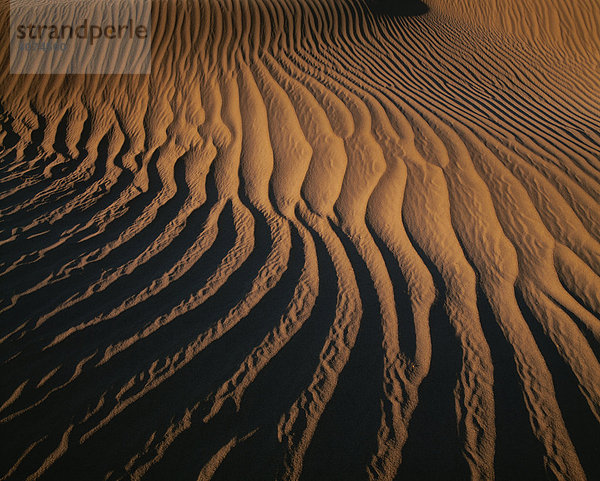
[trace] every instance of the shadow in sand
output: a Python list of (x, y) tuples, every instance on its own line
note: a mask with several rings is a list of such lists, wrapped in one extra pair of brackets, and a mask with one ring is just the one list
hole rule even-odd
[(459, 378), (462, 364), (460, 343), (444, 305), (446, 294), (446, 284), (438, 268), (422, 249), (415, 239), (409, 234), (411, 244), (430, 272), (438, 291), (438, 296), (430, 311), (430, 329), (432, 348), (431, 367), (419, 390), (419, 401), (408, 429), (408, 439), (402, 453), (403, 460), (394, 480), (419, 480), (428, 481), (469, 479), (468, 466), (461, 451), (462, 440), (457, 427), (458, 422), (454, 407), (456, 384)]
[(367, 3), (372, 12), (381, 15), (385, 15), (398, 17), (401, 16), (415, 16), (424, 14), (429, 11), (429, 7), (423, 2), (419, 0), (368, 0)]
[(588, 403), (583, 394), (578, 381), (572, 368), (560, 354), (557, 348), (531, 309), (531, 300), (527, 300), (522, 291), (516, 290), (516, 298), (524, 318), (548, 367), (553, 378), (556, 397), (569, 435), (574, 445), (576, 453), (589, 480), (590, 479), (600, 479), (600, 465), (598, 461), (600, 454), (600, 444), (588, 441), (600, 439), (600, 430)]
[(521, 384), (514, 356), (514, 349), (503, 333), (500, 325), (484, 292), (478, 288), (477, 293), (478, 309), (483, 332), (490, 348), (494, 366), (494, 397), (495, 401), (496, 433), (495, 473), (497, 481), (506, 481), (514, 479), (542, 480), (546, 478), (543, 460), (544, 456), (543, 446), (535, 437), (531, 427)]
[(330, 224), (342, 244), (347, 256), (354, 268), (361, 299), (363, 313), (356, 340), (347, 363), (340, 375), (334, 393), (321, 418), (305, 457), (301, 481), (326, 481), (368, 479), (365, 468), (369, 463), (373, 454), (377, 449), (377, 432), (381, 419), (381, 400), (384, 396), (382, 375), (384, 371), (381, 347), (382, 329), (379, 300), (371, 275), (365, 262), (350, 239), (339, 227)]

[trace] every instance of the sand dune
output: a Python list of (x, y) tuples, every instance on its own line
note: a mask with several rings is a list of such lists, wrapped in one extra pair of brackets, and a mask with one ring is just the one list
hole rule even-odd
[[(596, 0), (428, 0), (424, 3), (347, 0), (156, 0), (152, 5), (152, 69), (150, 75), (10, 75), (7, 32), (0, 53), (0, 387), (0, 479), (431, 480), (600, 480), (600, 9)], [(2, 23), (8, 26), (9, 6), (2, 4)]]

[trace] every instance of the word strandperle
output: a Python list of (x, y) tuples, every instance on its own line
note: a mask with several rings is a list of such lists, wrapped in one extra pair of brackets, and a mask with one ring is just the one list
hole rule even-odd
[(53, 24), (49, 25), (17, 25), (16, 30), (18, 39), (41, 39), (60, 40), (77, 38), (78, 39), (88, 39), (91, 46), (96, 41), (102, 38), (113, 39), (146, 39), (148, 36), (148, 28), (144, 25), (138, 25), (134, 26), (131, 18), (127, 23), (116, 25), (103, 25), (89, 24), (86, 18), (81, 25), (76, 26), (68, 25), (57, 25)]

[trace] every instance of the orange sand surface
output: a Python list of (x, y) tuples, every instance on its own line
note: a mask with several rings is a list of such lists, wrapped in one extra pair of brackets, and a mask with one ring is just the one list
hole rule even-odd
[[(433, 0), (417, 1), (352, 0), (155, 0), (152, 6), (152, 69), (149, 75), (15, 75), (9, 71), (8, 2), (2, 2), (0, 64), (0, 480), (199, 480), (250, 481), (599, 480), (600, 464), (600, 3), (596, 0)], [(75, 4), (62, 3), (66, 18)]]

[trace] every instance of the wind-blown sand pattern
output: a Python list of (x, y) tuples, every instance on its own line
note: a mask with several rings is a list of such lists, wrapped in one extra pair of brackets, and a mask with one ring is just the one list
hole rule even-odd
[[(594, 0), (429, 0), (426, 14), (420, 5), (349, 0), (163, 0), (153, 3), (152, 75), (10, 75), (8, 41), (3, 42), (0, 82), (0, 385), (1, 479), (396, 480), (591, 480), (600, 478), (600, 3)], [(8, 25), (8, 6), (2, 5), (2, 25)]]

